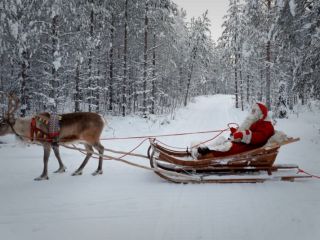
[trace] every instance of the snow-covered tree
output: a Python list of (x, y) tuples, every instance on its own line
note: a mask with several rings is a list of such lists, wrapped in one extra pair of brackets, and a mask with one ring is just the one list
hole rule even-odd
[(227, 15), (225, 16), (225, 20), (223, 24), (224, 30), (220, 39), (222, 45), (224, 49), (223, 56), (222, 56), (228, 63), (231, 66), (234, 82), (235, 105), (237, 109), (239, 106), (239, 89), (242, 88), (241, 83), (242, 85), (240, 71), (241, 63), (241, 51), (242, 47), (243, 37), (241, 33), (242, 29), (242, 11), (241, 9), (242, 7), (239, 0), (229, 0), (229, 7)]

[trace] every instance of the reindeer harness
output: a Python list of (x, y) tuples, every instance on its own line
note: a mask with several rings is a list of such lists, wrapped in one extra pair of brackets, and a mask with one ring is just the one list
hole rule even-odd
[(60, 120), (63, 118), (59, 115), (53, 114), (48, 114), (42, 115), (44, 114), (40, 114), (35, 116), (31, 119), (30, 133), (31, 142), (35, 140), (48, 142), (55, 143), (59, 141), (60, 129)]

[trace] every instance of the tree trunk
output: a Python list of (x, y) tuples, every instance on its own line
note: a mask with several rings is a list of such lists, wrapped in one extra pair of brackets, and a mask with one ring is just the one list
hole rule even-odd
[(108, 110), (111, 111), (113, 110), (114, 100), (114, 89), (113, 83), (114, 85), (113, 78), (114, 57), (114, 45), (113, 47), (114, 39), (114, 32), (115, 18), (113, 14), (112, 13), (112, 18), (110, 30), (111, 46), (110, 45), (109, 60), (110, 61), (109, 68), (109, 105)]
[(144, 63), (143, 82), (143, 116), (146, 117), (147, 113), (147, 92), (146, 94), (147, 88), (147, 62), (148, 58), (147, 54), (148, 46), (148, 26), (149, 22), (148, 15), (148, 0), (146, 0), (145, 5), (145, 13), (144, 32)]
[(258, 101), (262, 102), (263, 98), (262, 94), (263, 96), (263, 71), (261, 68), (260, 73), (260, 91), (258, 97)]
[(194, 46), (192, 50), (191, 65), (188, 73), (187, 86), (186, 93), (184, 101), (184, 106), (187, 106), (189, 94), (191, 84), (192, 74), (193, 74), (194, 62), (196, 58), (197, 52), (197, 50), (198, 42), (195, 47)]
[(247, 84), (246, 89), (246, 100), (248, 104), (250, 100), (250, 77), (248, 73), (247, 76), (247, 82), (246, 86)]
[[(102, 87), (100, 76), (100, 58), (97, 59), (96, 68), (97, 70), (96, 75), (97, 77), (95, 81), (95, 105), (96, 107), (95, 112), (99, 113), (100, 111), (100, 101), (101, 85)], [(97, 49), (99, 53), (100, 51), (100, 46)]]
[(124, 117), (126, 114), (126, 93), (127, 75), (127, 51), (128, 33), (127, 29), (128, 27), (128, 14), (127, 10), (128, 6), (128, 0), (126, 0), (125, 3), (125, 17), (124, 36), (124, 54), (123, 58), (124, 56), (123, 62), (124, 60), (123, 67), (123, 73), (122, 92), (122, 116)]
[(293, 110), (294, 101), (293, 98), (294, 94), (293, 92), (294, 76), (294, 70), (292, 67), (290, 70), (291, 75), (288, 81), (288, 90), (287, 88), (288, 96), (288, 101), (289, 109), (292, 110)]
[[(242, 71), (242, 67), (240, 62), (239, 68), (239, 72), (240, 84), (240, 94), (241, 106), (241, 110), (244, 111), (244, 100), (243, 85)], [(240, 58), (240, 53), (239, 56), (239, 61), (241, 57)]]
[(266, 104), (269, 110), (271, 110), (271, 95), (270, 97), (271, 91), (271, 87), (270, 70), (270, 63), (271, 59), (270, 46), (270, 41), (268, 41), (267, 44), (267, 55), (266, 62), (267, 60), (266, 73)]
[(194, 65), (193, 66), (193, 62), (191, 66), (191, 67), (188, 73), (187, 87), (186, 92), (185, 98), (184, 101), (184, 106), (187, 106), (189, 94), (191, 83), (192, 74)]
[(154, 32), (153, 37), (153, 58), (152, 63), (153, 63), (152, 80), (152, 91), (151, 108), (151, 114), (155, 114), (155, 110), (156, 92), (156, 35)]
[[(179, 72), (179, 84), (178, 89), (179, 93), (182, 93), (183, 91), (183, 63), (180, 63)], [(181, 99), (180, 96), (179, 97), (179, 101), (180, 103), (180, 98), (181, 100), (181, 104), (182, 102), (182, 98)]]
[(27, 75), (27, 70), (29, 65), (28, 60), (28, 54), (26, 50), (24, 50), (22, 54), (21, 71), (21, 87), (20, 91), (21, 97), (20, 95), (22, 107), (20, 114), (21, 117), (25, 117), (27, 108), (28, 100), (26, 85), (28, 76)]
[[(53, 106), (49, 106), (51, 107), (51, 111), (56, 112), (57, 110), (57, 101), (56, 90), (59, 87), (57, 83), (56, 69), (54, 64), (52, 64), (51, 71), (51, 86), (50, 97), (54, 102)], [(57, 49), (57, 41), (58, 35), (57, 31), (58, 23), (58, 17), (56, 14), (52, 19), (52, 36), (51, 38), (52, 44), (51, 48), (52, 46), (51, 52), (52, 62), (54, 62), (56, 56), (55, 56)]]
[[(267, 42), (266, 51), (266, 72), (266, 104), (268, 109), (271, 110), (271, 85), (270, 72), (271, 54), (271, 45), (270, 38)], [(269, 13), (268, 20), (271, 21), (270, 17), (271, 5), (271, 0), (267, 0), (268, 12)]]
[[(90, 49), (89, 54), (88, 64), (89, 72), (89, 81), (88, 85), (89, 91), (89, 102), (88, 100), (89, 106), (89, 111), (90, 113), (93, 109), (92, 110), (93, 96), (93, 90), (92, 92), (93, 82), (92, 78), (93, 74), (92, 70), (93, 68), (92, 64), (93, 58), (92, 60), (93, 53), (92, 49)], [(91, 4), (90, 21), (90, 35), (92, 42), (93, 40), (94, 20), (94, 13), (93, 4), (93, 0), (91, 0)]]
[(76, 68), (75, 85), (75, 94), (74, 98), (75, 102), (75, 112), (79, 112), (80, 110), (80, 100), (81, 102), (80, 97), (80, 73), (79, 64), (78, 62)]
[[(235, 56), (234, 63), (234, 74), (235, 80), (234, 78), (235, 84), (235, 107), (238, 108), (239, 108), (239, 100), (238, 83), (238, 56), (237, 49), (235, 46), (234, 51), (234, 58)], [(237, 44), (237, 32), (234, 37), (234, 43)]]
[(235, 58), (235, 66), (234, 70), (235, 84), (235, 107), (238, 108), (239, 108), (239, 103), (238, 88), (238, 68), (237, 70), (238, 58), (236, 53)]

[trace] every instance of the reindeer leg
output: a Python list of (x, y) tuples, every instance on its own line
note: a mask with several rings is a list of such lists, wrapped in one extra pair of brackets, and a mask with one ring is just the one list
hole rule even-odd
[(84, 160), (80, 166), (72, 175), (73, 176), (82, 175), (82, 171), (83, 169), (86, 165), (88, 161), (92, 155), (93, 149), (91, 145), (85, 144), (85, 148), (87, 152), (87, 154)]
[(102, 156), (104, 152), (104, 146), (99, 142), (94, 145), (95, 150), (96, 149), (97, 149), (100, 155), (99, 158), (99, 162), (98, 167), (96, 171), (92, 173), (93, 176), (98, 175), (104, 174), (103, 173), (102, 166), (103, 162), (103, 158)]
[(59, 168), (55, 171), (53, 172), (56, 173), (62, 173), (66, 171), (66, 168), (63, 163), (61, 159), (59, 149), (59, 145), (55, 143), (54, 143), (51, 145), (55, 155), (57, 159), (59, 164)]
[(39, 181), (42, 180), (46, 180), (50, 179), (48, 177), (48, 162), (51, 150), (51, 146), (48, 144), (43, 144), (44, 152), (43, 160), (44, 166), (42, 174), (38, 177), (33, 180)]

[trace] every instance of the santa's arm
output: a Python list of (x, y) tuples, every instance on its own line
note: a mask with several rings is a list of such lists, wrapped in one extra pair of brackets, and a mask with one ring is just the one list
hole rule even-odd
[(247, 144), (260, 145), (266, 143), (269, 138), (273, 135), (274, 131), (273, 127), (268, 125), (254, 130), (253, 131), (248, 129), (243, 131), (234, 133), (232, 138), (231, 140), (235, 142), (242, 142)]

